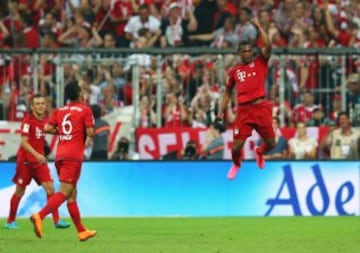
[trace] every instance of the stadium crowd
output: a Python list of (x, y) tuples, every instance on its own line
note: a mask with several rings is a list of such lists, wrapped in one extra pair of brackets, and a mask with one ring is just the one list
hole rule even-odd
[[(32, 55), (16, 54), (0, 54), (0, 99), (6, 112), (1, 118), (12, 121), (21, 121), (28, 109), (28, 99), (32, 94), (34, 71), (38, 76), (38, 90), (48, 98), (49, 114), (55, 105), (56, 87), (56, 48), (99, 48), (114, 49), (123, 47), (143, 49), (157, 47), (164, 48), (191, 47), (234, 48), (240, 41), (249, 40), (260, 47), (262, 43), (251, 20), (255, 15), (268, 33), (274, 48), (346, 48), (351, 47), (360, 48), (360, 3), (356, 0), (159, 0), (12, 0), (0, 0), (0, 49), (37, 48), (53, 49), (53, 54), (41, 54), (35, 67)], [(99, 56), (114, 59), (100, 64), (90, 64), (81, 57), (72, 55), (73, 63), (64, 65), (64, 75), (65, 85), (72, 80), (79, 80), (85, 92), (85, 99), (89, 105), (96, 104), (101, 105), (104, 114), (111, 113), (115, 108), (133, 104), (132, 74), (130, 62), (136, 60), (139, 67), (140, 99), (140, 116), (139, 127), (154, 127), (159, 116), (164, 127), (177, 127), (181, 126), (202, 127), (207, 126), (215, 119), (218, 108), (218, 99), (229, 69), (238, 62), (238, 57), (232, 54), (224, 55), (220, 75), (217, 55), (196, 55), (174, 54), (163, 57), (161, 61), (162, 115), (155, 114), (158, 65), (156, 56), (146, 53), (126, 54), (119, 55), (115, 52)], [(350, 119), (355, 126), (360, 126), (360, 55), (347, 55), (346, 73), (342, 73), (340, 57), (315, 54), (303, 55), (285, 55), (285, 126), (298, 126), (299, 121), (308, 126), (334, 126), (341, 110), (341, 78), (345, 75), (347, 85), (346, 100)], [(269, 99), (274, 103), (273, 115), (277, 118), (280, 114), (279, 94), (280, 74), (279, 56), (273, 55), (269, 63), (269, 73), (267, 85)], [(227, 110), (226, 119), (230, 126), (235, 117), (236, 107), (234, 102)]]

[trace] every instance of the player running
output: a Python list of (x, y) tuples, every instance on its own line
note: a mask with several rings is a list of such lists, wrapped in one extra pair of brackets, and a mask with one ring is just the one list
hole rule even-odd
[[(25, 192), (27, 185), (29, 185), (33, 178), (39, 186), (41, 184), (47, 194), (48, 200), (54, 193), (54, 187), (49, 168), (47, 164), (47, 160), (44, 155), (45, 137), (43, 130), (45, 123), (45, 119), (44, 119), (46, 108), (45, 98), (41, 95), (34, 95), (31, 99), (31, 113), (23, 119), (21, 127), (21, 143), (18, 151), (17, 158), (16, 172), (12, 180), (16, 185), (15, 191), (11, 198), (9, 215), (5, 227), (7, 229), (17, 229), (19, 228), (15, 220), (19, 204), (19, 203)], [(58, 209), (54, 209), (53, 213), (53, 220), (56, 228), (67, 228), (71, 225), (59, 219)]]
[(80, 214), (76, 200), (77, 190), (76, 186), (80, 177), (84, 151), (85, 147), (85, 140), (94, 136), (94, 119), (91, 109), (87, 106), (83, 105), (82, 100), (83, 94), (78, 82), (72, 82), (66, 85), (65, 90), (66, 95), (71, 101), (69, 104), (57, 109), (53, 112), (49, 121), (45, 126), (45, 132), (58, 135), (58, 144), (55, 163), (60, 182), (60, 191), (56, 193), (50, 198), (45, 206), (41, 209), (39, 213), (33, 214), (30, 218), (34, 226), (34, 230), (37, 237), (41, 238), (43, 234), (42, 225), (43, 219), (53, 210), (57, 209), (61, 204), (67, 200), (67, 208), (74, 224), (78, 232), (78, 237), (80, 241), (84, 241), (96, 235), (96, 231), (87, 229), (82, 225)]
[(255, 18), (252, 23), (257, 27), (260, 37), (264, 45), (261, 49), (259, 56), (253, 59), (253, 48), (251, 43), (246, 41), (240, 42), (238, 50), (241, 58), (242, 63), (232, 68), (229, 72), (228, 80), (224, 94), (223, 99), (218, 117), (221, 121), (223, 119), (225, 110), (232, 94), (234, 87), (236, 91), (236, 97), (238, 106), (236, 119), (233, 131), (234, 144), (232, 150), (232, 155), (233, 165), (228, 172), (227, 176), (229, 180), (234, 179), (241, 165), (241, 151), (247, 137), (251, 136), (252, 130), (255, 129), (263, 139), (263, 144), (255, 148), (256, 160), (259, 168), (264, 168), (265, 162), (263, 157), (263, 153), (272, 150), (275, 144), (275, 137), (272, 125), (272, 104), (265, 99), (266, 94), (265, 89), (265, 83), (268, 69), (267, 64), (271, 54), (271, 44), (267, 34)]

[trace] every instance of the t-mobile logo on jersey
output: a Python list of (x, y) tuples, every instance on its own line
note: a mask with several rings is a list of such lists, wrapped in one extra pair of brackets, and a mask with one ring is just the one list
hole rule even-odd
[(44, 137), (44, 134), (40, 128), (36, 127), (35, 131), (35, 135), (36, 139), (40, 139), (43, 135)]
[(256, 75), (256, 71), (255, 73), (254, 71), (250, 73), (250, 72), (243, 71), (237, 70), (236, 73), (238, 80), (241, 82), (246, 81), (244, 80), (248, 77), (254, 76)]

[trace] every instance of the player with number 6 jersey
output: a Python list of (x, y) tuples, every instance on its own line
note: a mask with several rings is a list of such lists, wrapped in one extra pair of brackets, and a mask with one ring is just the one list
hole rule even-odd
[(51, 116), (49, 121), (44, 128), (45, 132), (58, 135), (59, 140), (56, 154), (55, 165), (60, 181), (60, 191), (53, 195), (39, 213), (33, 214), (30, 219), (34, 226), (34, 231), (37, 237), (41, 238), (43, 233), (42, 228), (42, 221), (51, 211), (60, 206), (63, 202), (67, 201), (67, 208), (74, 224), (78, 232), (78, 237), (80, 241), (84, 241), (96, 235), (96, 231), (86, 229), (83, 225), (81, 220), (80, 213), (76, 200), (77, 194), (77, 183), (81, 173), (81, 169), (86, 139), (94, 137), (94, 118), (91, 109), (82, 103), (83, 92), (77, 82), (72, 82), (66, 85), (65, 90), (66, 96), (70, 99), (70, 103), (62, 107), (55, 110)]
[[(93, 115), (91, 109), (87, 106), (75, 102), (71, 102), (63, 107), (56, 109), (53, 113), (48, 123), (48, 124), (52, 125), (57, 128), (57, 133), (59, 142), (58, 143), (56, 155), (56, 161), (65, 160), (74, 160), (81, 161), (83, 160), (86, 136), (84, 129), (84, 127), (94, 127), (94, 120)], [(79, 124), (82, 121), (84, 125)]]

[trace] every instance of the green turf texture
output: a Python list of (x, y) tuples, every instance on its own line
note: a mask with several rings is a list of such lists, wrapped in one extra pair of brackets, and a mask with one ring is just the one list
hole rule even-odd
[[(97, 236), (85, 242), (78, 242), (76, 230), (73, 226), (65, 230), (60, 230), (53, 227), (51, 219), (47, 218), (44, 223), (44, 234), (42, 240), (35, 237), (31, 223), (26, 219), (18, 219), (17, 223), (21, 228), (17, 230), (7, 230), (3, 227), (0, 231), (0, 252), (9, 253), (120, 253), (333, 253), (337, 252), (346, 253), (360, 253), (360, 217), (232, 217), (230, 218), (87, 218), (82, 221), (88, 227), (98, 231)], [(0, 223), (5, 224), (5, 219), (0, 219)]]

